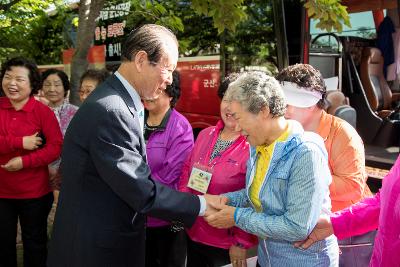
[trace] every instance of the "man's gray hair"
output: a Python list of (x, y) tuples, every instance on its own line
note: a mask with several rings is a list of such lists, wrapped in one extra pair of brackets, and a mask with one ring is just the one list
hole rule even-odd
[(166, 44), (166, 42), (170, 42), (172, 40), (178, 46), (178, 42), (175, 35), (167, 28), (163, 26), (154, 24), (146, 24), (142, 26), (131, 31), (122, 46), (121, 57), (121, 61), (131, 61), (135, 57), (136, 53), (140, 51), (144, 51), (147, 53), (149, 61), (154, 62), (159, 62)]
[(273, 117), (280, 117), (284, 115), (286, 111), (286, 101), (280, 85), (276, 79), (262, 72), (243, 72), (234, 82), (230, 84), (223, 99), (230, 101), (235, 101), (242, 105), (241, 106), (251, 113), (258, 114), (264, 107), (268, 107)]

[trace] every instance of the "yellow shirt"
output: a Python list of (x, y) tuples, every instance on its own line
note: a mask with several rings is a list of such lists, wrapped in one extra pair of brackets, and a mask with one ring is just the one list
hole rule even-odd
[(267, 173), (276, 143), (285, 141), (288, 137), (290, 132), (290, 125), (286, 129), (274, 142), (269, 145), (265, 145), (257, 146), (256, 148), (257, 156), (258, 154), (256, 165), (256, 170), (254, 178), (250, 187), (249, 192), (250, 199), (255, 207), (257, 212), (262, 212), (262, 206), (259, 197), (260, 190), (265, 178), (266, 173)]

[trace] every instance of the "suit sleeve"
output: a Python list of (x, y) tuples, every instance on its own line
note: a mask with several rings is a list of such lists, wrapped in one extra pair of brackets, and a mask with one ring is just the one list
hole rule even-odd
[(97, 170), (101, 177), (111, 188), (115, 193), (136, 211), (166, 220), (179, 220), (183, 222), (188, 226), (192, 225), (197, 217), (200, 207), (200, 203), (198, 197), (190, 194), (178, 192), (154, 181), (150, 176), (150, 170), (143, 157), (140, 153), (141, 150), (139, 136), (142, 134), (138, 122), (134, 120), (131, 114), (120, 110), (109, 110), (102, 115), (91, 142), (90, 147), (90, 154)]

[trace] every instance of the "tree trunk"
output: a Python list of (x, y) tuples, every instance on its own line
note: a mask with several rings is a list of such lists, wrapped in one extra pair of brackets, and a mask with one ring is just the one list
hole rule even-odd
[(71, 80), (70, 103), (78, 105), (80, 104), (80, 101), (78, 93), (79, 85), (79, 81), (82, 74), (87, 70), (88, 64), (87, 58), (88, 52), (92, 44), (93, 40), (94, 32), (96, 25), (95, 19), (99, 16), (100, 12), (104, 4), (104, 0), (81, 0), (79, 6), (79, 22), (78, 27), (77, 40), (74, 54), (72, 59), (71, 68)]

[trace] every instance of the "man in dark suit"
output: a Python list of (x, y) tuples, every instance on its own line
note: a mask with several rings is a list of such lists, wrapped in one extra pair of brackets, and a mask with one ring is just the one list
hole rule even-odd
[(178, 57), (178, 44), (175, 36), (166, 28), (156, 25), (145, 25), (132, 31), (123, 45), (122, 56), (122, 63), (117, 72), (97, 88), (85, 101), (71, 122), (65, 136), (61, 170), (63, 178), (61, 190), (48, 257), (48, 267), (68, 266), (75, 267), (107, 266), (126, 267), (144, 266), (145, 242), (145, 214), (168, 220), (180, 220), (188, 226), (192, 225), (198, 215), (204, 214), (207, 202), (218, 201), (218, 198), (205, 195), (200, 197), (175, 191), (159, 184), (151, 179), (149, 167), (146, 162), (145, 145), (142, 133), (143, 119), (143, 107), (139, 99), (156, 99), (172, 81), (172, 73), (176, 66)]

